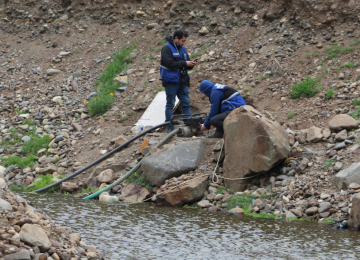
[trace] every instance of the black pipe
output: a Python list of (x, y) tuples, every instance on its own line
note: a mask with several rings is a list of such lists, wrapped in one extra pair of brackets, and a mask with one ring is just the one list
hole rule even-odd
[(60, 184), (76, 176), (90, 168), (106, 159), (123, 148), (127, 146), (134, 141), (144, 135), (163, 126), (169, 125), (171, 123), (169, 122), (165, 122), (150, 129), (142, 132), (142, 133), (136, 136), (130, 140), (99, 159), (84, 168), (65, 178), (55, 183), (48, 186), (35, 191), (33, 192), (39, 193), (47, 190), (59, 185)]

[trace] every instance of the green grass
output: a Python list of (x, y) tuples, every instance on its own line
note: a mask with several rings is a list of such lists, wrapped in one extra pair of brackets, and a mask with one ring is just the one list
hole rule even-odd
[(324, 165), (323, 163), (322, 169), (326, 170), (331, 166), (334, 161), (334, 159), (326, 159)]
[[(28, 166), (32, 167), (34, 164), (34, 160), (38, 158), (36, 155), (39, 150), (43, 148), (48, 148), (51, 141), (48, 134), (40, 137), (36, 133), (36, 129), (34, 126), (32, 130), (30, 130), (23, 136), (29, 136), (31, 140), (27, 142), (22, 143), (21, 139), (20, 134), (17, 129), (13, 127), (13, 128), (9, 129), (7, 133), (10, 133), (10, 140), (2, 142), (2, 146), (6, 149), (10, 149), (21, 143), (22, 147), (20, 154), (22, 157), (16, 155), (12, 155), (7, 157), (2, 157), (1, 160), (8, 165), (15, 165), (23, 167), (27, 167)], [(29, 120), (25, 120), (22, 124), (27, 124), (32, 127), (35, 123)]]
[(327, 46), (325, 49), (327, 54), (328, 54), (327, 59), (330, 60), (334, 58), (334, 57), (340, 53), (340, 49), (337, 43), (335, 42), (336, 43), (332, 43), (331, 46)]
[(154, 48), (151, 46), (150, 46), (147, 48), (151, 51), (154, 51)]
[(360, 100), (356, 99), (351, 103), (355, 106), (360, 106)]
[(135, 182), (136, 183), (140, 186), (142, 186), (149, 190), (152, 190), (153, 188), (150, 184), (148, 178), (140, 173), (142, 172), (140, 171), (136, 171), (135, 173), (130, 176), (127, 180), (128, 183), (131, 183)]
[(351, 62), (347, 62), (349, 63), (346, 63), (340, 66), (342, 68), (346, 67), (351, 68), (355, 67), (355, 65)]
[(354, 46), (359, 45), (360, 41), (358, 39), (354, 39), (356, 40), (350, 45)]
[(316, 86), (321, 80), (321, 78), (320, 77), (312, 79), (313, 78), (307, 77), (306, 80), (303, 81), (299, 83), (293, 85), (290, 91), (291, 97), (295, 99), (297, 99), (303, 96), (306, 97), (311, 97), (315, 95), (319, 91), (316, 87)]
[(325, 98), (327, 99), (331, 99), (332, 97), (335, 93), (332, 89), (329, 89), (326, 93)]
[(288, 114), (287, 119), (291, 119), (297, 114), (294, 112), (292, 112)]
[(108, 111), (112, 106), (114, 102), (114, 96), (111, 96), (111, 93), (115, 93), (121, 84), (114, 82), (114, 78), (122, 72), (128, 68), (128, 64), (132, 62), (132, 60), (129, 56), (132, 51), (134, 50), (136, 43), (126, 46), (119, 52), (113, 52), (113, 61), (106, 68), (104, 72), (100, 74), (100, 79), (96, 83), (98, 89), (98, 93), (92, 97), (88, 103), (88, 109), (91, 116), (101, 115)]
[(85, 190), (83, 187), (82, 192), (82, 194), (89, 193), (94, 193), (98, 191), (100, 189), (93, 187), (87, 187)]
[(347, 54), (351, 51), (353, 51), (353, 48), (351, 47), (343, 47), (342, 49), (341, 47), (341, 52), (345, 54)]
[(18, 115), (27, 114), (31, 113), (30, 112), (30, 110), (28, 110), (20, 111), (17, 107), (15, 110)]
[(18, 156), (9, 156), (5, 158), (6, 157), (0, 157), (0, 158), (2, 161), (2, 162), (6, 163), (7, 166), (14, 165), (20, 166), (24, 168), (29, 167), (27, 166), (32, 167), (34, 164), (34, 160), (38, 158), (38, 157), (34, 155), (30, 155), (28, 156), (23, 158)]
[[(32, 185), (28, 186), (24, 185), (23, 187), (19, 187), (15, 185), (11, 185), (9, 188), (12, 190), (20, 190), (26, 192), (32, 192), (39, 189), (43, 188), (52, 184), (56, 182), (53, 178), (54, 176), (53, 176), (49, 174), (42, 176), (33, 182)], [(56, 191), (56, 187), (54, 187), (44, 192), (53, 193)]]
[[(360, 105), (357, 105), (357, 107), (355, 111), (351, 113), (351, 115), (354, 119), (359, 120), (360, 120)], [(356, 102), (359, 102), (357, 99)]]
[(249, 90), (250, 89), (246, 88), (245, 87), (244, 92), (249, 92)]

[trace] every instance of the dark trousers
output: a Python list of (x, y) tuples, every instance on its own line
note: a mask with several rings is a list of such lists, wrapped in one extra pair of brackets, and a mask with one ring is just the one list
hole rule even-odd
[(232, 112), (230, 111), (226, 111), (224, 112), (219, 114), (211, 118), (210, 123), (212, 125), (215, 127), (216, 127), (216, 132), (224, 133), (223, 125), (225, 118)]

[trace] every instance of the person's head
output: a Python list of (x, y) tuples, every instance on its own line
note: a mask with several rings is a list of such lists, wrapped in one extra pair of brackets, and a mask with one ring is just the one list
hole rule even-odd
[(183, 47), (185, 45), (188, 35), (188, 33), (186, 31), (182, 30), (179, 30), (175, 31), (175, 32), (173, 36), (173, 40), (175, 44), (181, 47)]
[(206, 96), (210, 97), (212, 89), (215, 84), (212, 82), (208, 80), (205, 80), (201, 82), (199, 88), (200, 92), (206, 95)]

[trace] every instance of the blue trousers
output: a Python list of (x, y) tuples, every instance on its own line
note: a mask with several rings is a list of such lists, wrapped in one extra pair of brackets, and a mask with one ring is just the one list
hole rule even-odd
[[(173, 114), (173, 108), (174, 110), (176, 96), (177, 96), (181, 103), (182, 109), (182, 113), (185, 114), (191, 114), (190, 105), (190, 100), (188, 86), (183, 86), (172, 84), (168, 85), (167, 84), (165, 88), (167, 103), (166, 101), (165, 115), (166, 119), (165, 122), (171, 121), (170, 120)], [(174, 127), (169, 125), (166, 127), (169, 129), (174, 129)]]

